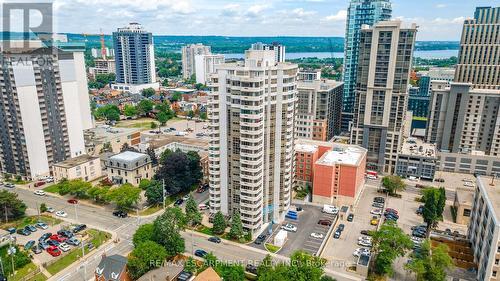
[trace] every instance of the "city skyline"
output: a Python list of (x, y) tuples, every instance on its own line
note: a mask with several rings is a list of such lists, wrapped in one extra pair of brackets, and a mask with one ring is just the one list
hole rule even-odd
[[(201, 0), (188, 0), (174, 1), (168, 0), (146, 1), (106, 1), (56, 0), (54, 6), (55, 31), (65, 33), (99, 33), (101, 28), (104, 33), (109, 34), (117, 27), (136, 21), (156, 35), (206, 35), (241, 36), (345, 36), (345, 23), (349, 1), (345, 0), (301, 0), (239, 1), (235, 3), (225, 0), (216, 0), (208, 2)], [(464, 19), (473, 17), (472, 12), (476, 6), (490, 6), (495, 4), (490, 1), (482, 0), (457, 3), (447, 0), (438, 1), (424, 0), (416, 3), (400, 0), (393, 0), (393, 18), (408, 22), (415, 22), (419, 27), (418, 40), (459, 41)], [(81, 24), (92, 21), (92, 25)]]

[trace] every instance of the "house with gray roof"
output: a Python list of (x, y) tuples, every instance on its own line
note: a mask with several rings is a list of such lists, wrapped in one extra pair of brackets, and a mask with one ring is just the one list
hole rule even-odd
[(112, 255), (110, 256), (103, 256), (99, 264), (96, 268), (95, 273), (95, 281), (131, 281), (132, 279), (128, 276), (127, 271), (127, 258), (120, 255)]
[(106, 169), (109, 180), (116, 184), (122, 184), (129, 183), (136, 186), (138, 185), (142, 179), (151, 179), (153, 176), (152, 162), (150, 156), (147, 154), (131, 151), (124, 151), (108, 158), (106, 162)]

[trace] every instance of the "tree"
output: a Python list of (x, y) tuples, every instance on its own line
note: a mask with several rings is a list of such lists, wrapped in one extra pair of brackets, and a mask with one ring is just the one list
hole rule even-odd
[(111, 105), (110, 104), (97, 108), (94, 112), (94, 117), (97, 119), (105, 119), (109, 121), (118, 121), (120, 118), (120, 112), (119, 108), (115, 105)]
[(223, 215), (219, 210), (215, 215), (214, 218), (212, 231), (216, 234), (223, 234), (227, 226), (227, 224)]
[(201, 112), (200, 114), (200, 118), (203, 120), (207, 120), (207, 113), (205, 112)]
[(174, 92), (171, 97), (170, 101), (172, 102), (176, 101), (180, 101), (182, 100), (182, 96), (181, 93), (177, 92)]
[(222, 261), (218, 261), (216, 257), (211, 253), (209, 253), (204, 257), (205, 261), (202, 270), (207, 269), (205, 268), (212, 267), (217, 273), (217, 274), (221, 276), (223, 280), (242, 281), (246, 280), (245, 277), (245, 271), (242, 265), (235, 263), (227, 263)]
[(161, 245), (166, 249), (168, 257), (172, 257), (180, 253), (184, 252), (185, 248), (185, 243), (184, 239), (180, 236), (180, 231), (184, 229), (186, 225), (187, 221), (186, 217), (180, 208), (175, 207), (166, 209), (164, 213), (155, 219), (154, 224), (154, 233), (153, 237), (155, 241)]
[(431, 249), (431, 243), (427, 238), (422, 244), (420, 254), (414, 256), (410, 263), (406, 264), (406, 268), (416, 274), (416, 281), (423, 281), (431, 280), (436, 281), (443, 281), (447, 280), (447, 271), (453, 267), (453, 260), (448, 254), (448, 247), (444, 244), (440, 244), (436, 247)]
[(131, 146), (126, 142), (122, 145), (122, 146), (120, 150), (121, 152), (128, 151), (138, 152), (138, 150)]
[(196, 202), (190, 194), (188, 201), (187, 199), (185, 209), (187, 220), (192, 226), (197, 225), (201, 223), (202, 219), (202, 215), (198, 209)]
[(143, 99), (138, 103), (137, 108), (139, 114), (144, 115), (148, 114), (153, 110), (154, 104), (153, 102), (147, 99)]
[(40, 213), (43, 213), (47, 211), (47, 207), (45, 203), (41, 203), (39, 210), (40, 210)]
[(147, 153), (150, 157), (152, 162), (153, 167), (154, 165), (155, 167), (158, 163), (158, 159), (154, 150), (152, 147), (148, 147), (146, 150), (146, 155)]
[(242, 222), (241, 219), (240, 214), (239, 212), (235, 212), (232, 217), (230, 232), (229, 231), (229, 236), (233, 239), (239, 240), (239, 239), (243, 238), (244, 235)]
[(395, 176), (391, 175), (389, 176), (385, 176), (382, 180), (382, 184), (385, 189), (390, 193), (388, 194), (395, 194), (398, 192), (396, 191), (400, 191), (405, 190), (406, 186), (402, 179), (398, 176)]
[(375, 257), (374, 268), (376, 273), (380, 275), (392, 275), (393, 271), (392, 265), (395, 259), (398, 257), (404, 256), (408, 250), (412, 248), (413, 243), (409, 237), (399, 228), (395, 222), (386, 220), (379, 230), (373, 232), (373, 245), (372, 250)]
[(161, 126), (165, 126), (165, 125), (169, 119), (168, 115), (164, 112), (163, 111), (159, 112), (156, 116), (157, 120), (160, 122)]
[(111, 189), (109, 196), (112, 202), (116, 204), (117, 208), (121, 210), (126, 210), (130, 209), (133, 205), (137, 204), (140, 198), (141, 189), (130, 184), (127, 183), (120, 186), (119, 188)]
[(10, 220), (14, 220), (23, 217), (25, 213), (27, 206), (19, 199), (17, 194), (9, 192), (5, 190), (0, 190), (0, 213), (1, 219), (6, 218)]
[(335, 281), (337, 280), (329, 276), (325, 275), (323, 275), (320, 279), (320, 281)]
[(143, 96), (146, 98), (148, 98), (156, 94), (156, 91), (152, 88), (146, 88), (144, 89), (143, 89), (141, 93), (142, 93), (142, 97)]
[(165, 150), (161, 155), (159, 163), (160, 167), (155, 175), (155, 179), (159, 181), (165, 180), (165, 183), (168, 193), (172, 195), (177, 194), (182, 191), (189, 192), (193, 186), (198, 185), (203, 175), (201, 169), (199, 162), (199, 155), (195, 152), (184, 153), (179, 150), (173, 152), (169, 150)]
[(197, 266), (196, 261), (191, 257), (189, 257), (186, 261), (184, 267), (184, 271), (185, 271), (189, 272), (194, 273), (196, 272), (198, 267)]
[(110, 193), (110, 187), (108, 186), (93, 186), (87, 190), (87, 194), (89, 198), (91, 198), (95, 201), (101, 203), (106, 203), (110, 201), (109, 195)]
[(136, 246), (134, 250), (130, 254), (128, 258), (127, 268), (131, 278), (135, 281), (137, 279), (152, 269), (162, 266), (163, 262), (167, 256), (167, 251), (160, 245), (155, 242), (151, 241), (145, 241)]
[(292, 254), (289, 264), (280, 263), (273, 266), (271, 257), (267, 255), (257, 269), (259, 281), (272, 281), (277, 280), (281, 281), (292, 280), (309, 280), (320, 281), (324, 273), (325, 260), (319, 257), (312, 256), (305, 252), (301, 251), (297, 251)]
[(136, 247), (140, 244), (146, 241), (154, 241), (153, 236), (154, 230), (154, 226), (151, 222), (151, 224), (146, 224), (140, 225), (138, 229), (136, 231), (133, 236), (133, 243), (134, 247)]
[(193, 110), (189, 110), (188, 112), (188, 116), (189, 118), (193, 118), (195, 115)]
[(164, 194), (163, 190), (163, 186), (161, 182), (156, 180), (152, 180), (148, 186), (146, 188), (145, 195), (147, 199), (147, 203), (150, 205), (158, 205), (162, 203)]
[(430, 231), (438, 225), (438, 220), (442, 219), (442, 215), (445, 207), (446, 200), (446, 196), (444, 188), (438, 188), (440, 189), (430, 187), (423, 190), (422, 200), (424, 203), (424, 207), (422, 216), (427, 226), (427, 236), (430, 236)]
[(128, 117), (131, 117), (137, 115), (138, 111), (136, 107), (128, 104), (124, 106), (123, 114)]
[(140, 183), (139, 184), (139, 188), (143, 190), (146, 190), (150, 185), (152, 181), (147, 179), (141, 179)]
[(151, 122), (150, 128), (152, 129), (156, 129), (157, 127), (157, 126), (156, 122)]

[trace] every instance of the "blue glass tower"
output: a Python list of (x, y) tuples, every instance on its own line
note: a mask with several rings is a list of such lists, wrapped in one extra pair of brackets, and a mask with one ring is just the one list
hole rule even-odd
[(342, 131), (349, 132), (349, 123), (353, 118), (355, 95), (359, 51), (360, 33), (361, 26), (366, 24), (372, 26), (377, 22), (391, 19), (392, 7), (390, 0), (351, 0), (348, 10), (348, 14), (346, 28), (344, 49), (344, 72), (343, 76), (344, 86), (343, 111), (342, 118)]

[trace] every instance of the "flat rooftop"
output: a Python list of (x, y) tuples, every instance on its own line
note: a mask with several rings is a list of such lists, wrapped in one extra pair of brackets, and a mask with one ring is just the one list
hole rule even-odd
[(132, 162), (140, 160), (149, 155), (141, 153), (130, 151), (125, 151), (118, 154), (112, 156), (108, 159), (115, 161)]
[(209, 140), (204, 138), (189, 138), (181, 136), (167, 135), (162, 135), (157, 137), (153, 135), (154, 139), (149, 140), (150, 147), (154, 149), (156, 149), (172, 143), (177, 143), (194, 146), (206, 149), (208, 149), (209, 144)]
[(71, 168), (82, 164), (93, 160), (99, 159), (99, 157), (96, 157), (85, 154), (72, 158), (67, 159), (61, 162), (57, 163), (52, 166), (55, 166), (65, 168)]
[(435, 144), (427, 143), (418, 138), (412, 137), (405, 139), (402, 147), (401, 154), (413, 156), (427, 157), (431, 158), (436, 157), (436, 148)]
[(474, 197), (474, 189), (472, 188), (465, 188), (459, 187), (456, 189), (456, 193), (457, 201), (462, 205), (472, 205)]
[(344, 164), (344, 165), (359, 166), (362, 160), (367, 154), (367, 150), (359, 146), (347, 145), (334, 144), (333, 149), (323, 154), (321, 158), (317, 160), (317, 164), (327, 165)]
[(491, 205), (495, 214), (496, 221), (500, 221), (500, 179), (496, 178), (492, 180), (492, 176), (478, 176), (476, 180), (478, 188), (482, 191), (480, 192), (488, 198), (487, 203)]
[(295, 150), (296, 152), (313, 153), (318, 150), (318, 145), (310, 144), (296, 144), (295, 146)]
[(114, 139), (130, 135), (134, 133), (140, 132), (140, 130), (133, 128), (119, 128), (113, 127), (106, 125), (101, 125), (94, 128), (90, 129), (84, 131), (85, 142), (108, 142)]

